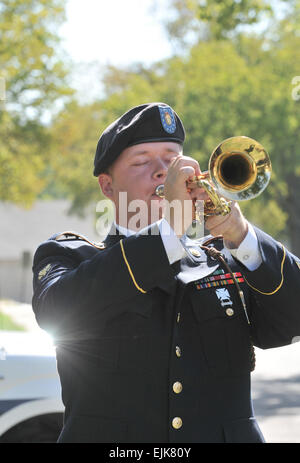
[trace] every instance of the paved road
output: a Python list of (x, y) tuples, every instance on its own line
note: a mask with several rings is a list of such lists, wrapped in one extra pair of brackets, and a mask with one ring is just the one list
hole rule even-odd
[[(256, 347), (256, 368), (252, 375), (252, 394), (255, 413), (261, 429), (267, 442), (272, 443), (300, 443), (300, 342), (288, 346), (275, 349), (261, 350)], [(32, 312), (31, 306), (27, 304), (22, 304), (0, 301), (0, 310), (10, 315), (14, 320), (23, 325), (29, 331), (39, 331), (38, 327)]]
[(252, 395), (256, 417), (267, 443), (300, 443), (300, 342), (294, 344), (280, 348), (264, 350), (256, 349), (257, 366), (255, 371), (252, 374)]

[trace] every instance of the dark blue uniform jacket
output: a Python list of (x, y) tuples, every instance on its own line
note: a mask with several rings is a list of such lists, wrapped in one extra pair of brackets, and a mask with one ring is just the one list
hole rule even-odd
[[(54, 335), (57, 347), (57, 364), (62, 386), (62, 396), (65, 407), (65, 421), (59, 442), (160, 443), (264, 442), (263, 437), (253, 415), (250, 388), (250, 376), (252, 364), (252, 344), (264, 349), (290, 344), (293, 338), (300, 335), (300, 261), (267, 234), (255, 228), (263, 261), (257, 270), (249, 271), (231, 256), (227, 257), (227, 262), (234, 273), (244, 294), (247, 310), (246, 314), (236, 287), (227, 271), (217, 261), (210, 257), (195, 243), (187, 248), (188, 256), (170, 266), (161, 237), (158, 233), (148, 236), (141, 234), (128, 237), (108, 235), (103, 249), (75, 236), (50, 238), (37, 249), (34, 260), (34, 285), (33, 308), (39, 325)], [(215, 244), (222, 249), (222, 241)]]

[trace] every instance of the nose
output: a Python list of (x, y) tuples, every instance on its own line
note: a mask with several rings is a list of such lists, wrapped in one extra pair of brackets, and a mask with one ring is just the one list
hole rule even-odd
[(159, 160), (157, 160), (157, 165), (156, 163), (155, 170), (153, 176), (154, 179), (159, 180), (164, 180), (167, 174), (168, 168), (168, 164), (164, 161), (161, 159)]

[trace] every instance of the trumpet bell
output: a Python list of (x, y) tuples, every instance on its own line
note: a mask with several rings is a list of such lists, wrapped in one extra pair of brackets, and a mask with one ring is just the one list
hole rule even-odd
[(240, 201), (247, 200), (257, 197), (267, 186), (270, 180), (272, 168), (270, 158), (262, 145), (254, 139), (244, 136), (235, 136), (222, 141), (215, 149), (212, 154), (209, 161), (209, 168), (210, 178), (218, 193), (228, 199)]

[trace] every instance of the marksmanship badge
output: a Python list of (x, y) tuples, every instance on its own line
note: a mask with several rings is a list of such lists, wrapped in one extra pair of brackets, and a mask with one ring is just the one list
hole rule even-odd
[(176, 123), (174, 115), (172, 109), (169, 107), (165, 107), (159, 106), (160, 115), (163, 128), (168, 133), (174, 133), (176, 130)]

